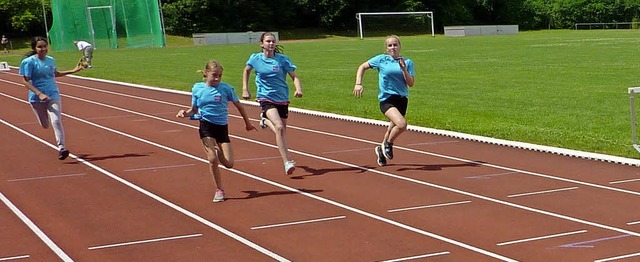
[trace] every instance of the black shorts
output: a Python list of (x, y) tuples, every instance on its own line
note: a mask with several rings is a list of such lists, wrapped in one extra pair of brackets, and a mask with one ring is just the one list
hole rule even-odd
[(382, 102), (380, 102), (380, 109), (383, 114), (385, 114), (390, 108), (395, 107), (404, 117), (406, 114), (408, 103), (408, 98), (406, 97), (401, 96), (397, 95), (390, 95), (392, 96)]
[(288, 117), (288, 105), (276, 104), (273, 103), (268, 101), (259, 101), (262, 111), (262, 113), (266, 116), (267, 109), (268, 110), (272, 108), (276, 108), (281, 119), (287, 119)]
[(228, 125), (220, 125), (214, 124), (204, 120), (200, 120), (199, 131), (200, 138), (210, 137), (215, 139), (217, 143), (226, 143), (230, 142), (228, 130)]

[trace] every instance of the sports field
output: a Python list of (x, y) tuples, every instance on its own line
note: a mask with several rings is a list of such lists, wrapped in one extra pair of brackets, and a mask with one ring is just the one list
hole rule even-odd
[[(422, 36), (402, 37), (403, 55), (414, 60), (416, 67), (416, 85), (410, 90), (409, 123), (415, 125), (538, 144), (634, 158), (639, 158), (640, 154), (631, 147), (628, 87), (640, 86), (638, 75), (638, 44), (640, 40), (640, 30), (607, 30), (577, 31), (554, 30), (549, 31), (521, 32), (517, 35), (453, 38)], [(383, 51), (383, 40), (379, 38), (360, 40), (355, 37), (308, 41), (283, 41), (284, 50), (298, 67), (304, 90), (304, 98), (295, 100), (291, 106), (376, 119), (383, 119), (377, 108), (377, 75), (371, 70), (364, 76), (365, 96), (360, 100), (351, 96), (357, 66), (368, 58)], [(201, 76), (195, 71), (202, 68), (209, 59), (219, 60), (225, 68), (224, 80), (236, 87), (238, 93), (241, 88), (241, 71), (249, 55), (260, 50), (257, 44), (213, 46), (176, 45), (170, 42), (167, 48), (106, 50), (98, 49), (93, 56), (95, 69), (82, 71), (79, 75), (184, 90), (188, 90)], [(71, 68), (80, 56), (79, 52), (50, 52), (62, 69)], [(16, 54), (0, 56), (1, 60), (17, 67), (21, 57)]]

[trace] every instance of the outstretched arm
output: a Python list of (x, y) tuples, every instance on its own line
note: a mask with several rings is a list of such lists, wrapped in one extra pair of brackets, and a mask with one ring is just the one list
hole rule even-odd
[(367, 62), (362, 63), (358, 68), (356, 75), (356, 82), (354, 86), (353, 93), (353, 95), (359, 98), (362, 96), (363, 90), (362, 78), (363, 78), (365, 71), (371, 68), (370, 64)]
[(248, 85), (250, 73), (252, 69), (253, 68), (249, 66), (245, 66), (242, 76), (242, 98), (246, 100), (247, 100), (251, 98), (251, 94), (248, 89)]
[(253, 130), (257, 130), (251, 123), (249, 117), (248, 117), (244, 108), (241, 102), (239, 101), (235, 102), (232, 103), (235, 105), (241, 115), (245, 123), (245, 127), (247, 131)]
[(290, 71), (289, 74), (293, 81), (295, 87), (295, 91), (294, 96), (298, 98), (302, 97), (303, 93), (302, 92), (302, 88), (301, 84), (300, 79), (295, 72), (296, 71)]

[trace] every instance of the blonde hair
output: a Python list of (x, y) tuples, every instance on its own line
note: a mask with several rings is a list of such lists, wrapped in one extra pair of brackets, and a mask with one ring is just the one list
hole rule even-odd
[(223, 67), (218, 61), (214, 60), (209, 60), (205, 66), (204, 70), (197, 70), (196, 73), (200, 73), (204, 75), (204, 73), (208, 72), (214, 69), (218, 68), (222, 71), (224, 70)]
[(393, 38), (397, 40), (399, 45), (400, 46), (401, 46), (401, 42), (399, 36), (395, 35), (388, 35), (385, 39), (385, 46), (386, 44), (386, 40), (390, 38)]

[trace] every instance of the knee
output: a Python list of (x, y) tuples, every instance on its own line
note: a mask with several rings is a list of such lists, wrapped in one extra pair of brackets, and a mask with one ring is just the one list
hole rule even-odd
[(280, 123), (281, 124), (274, 125), (274, 128), (277, 133), (282, 133), (280, 134), (284, 133), (285, 128), (284, 124)]
[(406, 130), (408, 125), (406, 120), (402, 119), (404, 120), (398, 122), (396, 125), (400, 130), (404, 131)]

